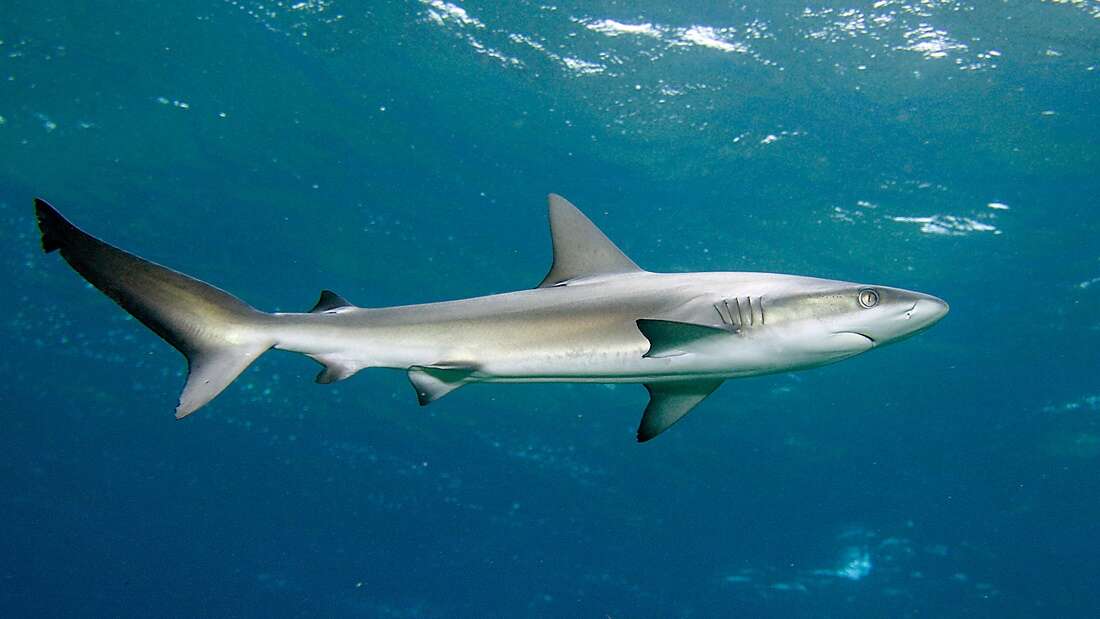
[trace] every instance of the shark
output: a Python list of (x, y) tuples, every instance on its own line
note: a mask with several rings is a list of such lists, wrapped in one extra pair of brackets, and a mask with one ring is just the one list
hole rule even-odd
[(391, 368), (406, 372), (420, 405), (427, 405), (469, 383), (642, 383), (650, 395), (636, 433), (639, 443), (651, 440), (679, 421), (728, 379), (802, 370), (833, 363), (912, 336), (929, 328), (948, 313), (948, 304), (935, 296), (891, 287), (783, 274), (751, 272), (656, 273), (641, 269), (588, 218), (566, 199), (552, 193), (548, 200), (553, 261), (549, 271), (536, 288), (463, 299), (392, 307), (361, 307), (326, 289), (307, 313), (262, 312), (217, 287), (119, 249), (79, 229), (42, 198), (34, 200), (43, 251), (58, 252), (77, 273), (184, 355), (189, 369), (174, 415), (181, 420), (210, 402), (262, 354), (272, 349), (302, 353), (323, 366), (315, 381), (325, 384), (346, 379), (365, 368)]

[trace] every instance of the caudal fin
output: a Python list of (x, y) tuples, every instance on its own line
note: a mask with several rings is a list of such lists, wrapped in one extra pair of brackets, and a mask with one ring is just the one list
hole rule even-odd
[(176, 410), (176, 417), (181, 418), (200, 408), (221, 392), (255, 359), (275, 344), (274, 340), (267, 332), (272, 317), (255, 309), (224, 291), (198, 280), (148, 261), (112, 246), (80, 230), (44, 200), (36, 199), (35, 206), (43, 250), (48, 253), (59, 250), (63, 258), (84, 278), (182, 353), (188, 361), (189, 373)]

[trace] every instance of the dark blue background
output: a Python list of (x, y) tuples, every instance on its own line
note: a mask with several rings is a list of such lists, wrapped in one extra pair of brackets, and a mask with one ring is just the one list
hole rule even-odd
[[(0, 257), (5, 303), (1, 320), (0, 613), (6, 616), (680, 616), (1095, 616), (1100, 608), (1100, 383), (1100, 259), (1098, 195), (1100, 8), (1095, 2), (889, 0), (873, 3), (521, 3), (417, 1), (15, 2), (0, 14)], [(38, 247), (30, 199), (41, 194), (91, 232), (151, 259), (203, 278), (264, 309), (304, 310), (328, 287), (365, 306), (421, 302), (533, 287), (550, 264), (544, 199), (553, 190), (575, 201), (640, 265), (653, 270), (752, 270), (789, 272), (923, 290), (948, 299), (953, 312), (935, 329), (902, 344), (812, 372), (730, 382), (673, 431), (639, 447), (632, 435), (646, 398), (642, 387), (573, 385), (471, 386), (421, 410), (401, 373), (371, 370), (338, 385), (314, 386), (315, 363), (292, 355), (268, 354), (211, 405), (180, 423), (171, 416), (185, 366), (177, 354)]]

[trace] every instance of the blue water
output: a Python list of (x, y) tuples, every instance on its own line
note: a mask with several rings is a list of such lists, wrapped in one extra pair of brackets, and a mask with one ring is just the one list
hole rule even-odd
[[(5, 300), (0, 326), (0, 616), (209, 617), (814, 617), (1095, 616), (1100, 612), (1100, 55), (1100, 1), (1076, 0), (689, 3), (428, 1), (17, 2), (0, 11), (0, 274)], [(905, 342), (814, 371), (729, 382), (683, 422), (653, 442), (638, 446), (633, 434), (647, 394), (637, 385), (471, 385), (422, 410), (401, 373), (376, 369), (327, 387), (311, 383), (318, 367), (299, 355), (267, 354), (212, 404), (181, 422), (171, 416), (186, 368), (178, 354), (80, 279), (55, 255), (41, 254), (30, 199), (39, 194), (91, 232), (148, 258), (203, 278), (265, 310), (304, 311), (328, 287), (367, 307), (422, 302), (532, 287), (550, 265), (544, 196), (553, 190), (577, 203), (639, 264), (651, 270), (761, 270), (888, 284), (935, 294), (951, 302), (951, 314), (933, 329)]]

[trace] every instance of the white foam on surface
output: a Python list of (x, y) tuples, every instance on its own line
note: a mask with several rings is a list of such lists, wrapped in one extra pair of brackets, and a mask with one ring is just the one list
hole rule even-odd
[(964, 236), (973, 233), (986, 233), (1001, 234), (1000, 230), (992, 224), (967, 217), (936, 214), (938, 215), (914, 217), (895, 216), (890, 219), (895, 222), (904, 223), (919, 224), (921, 233), (948, 236)]
[(660, 39), (664, 34), (662, 30), (650, 23), (632, 24), (623, 23), (610, 19), (605, 19), (585, 22), (581, 22), (589, 29), (596, 32), (610, 36), (633, 35), (642, 35)]

